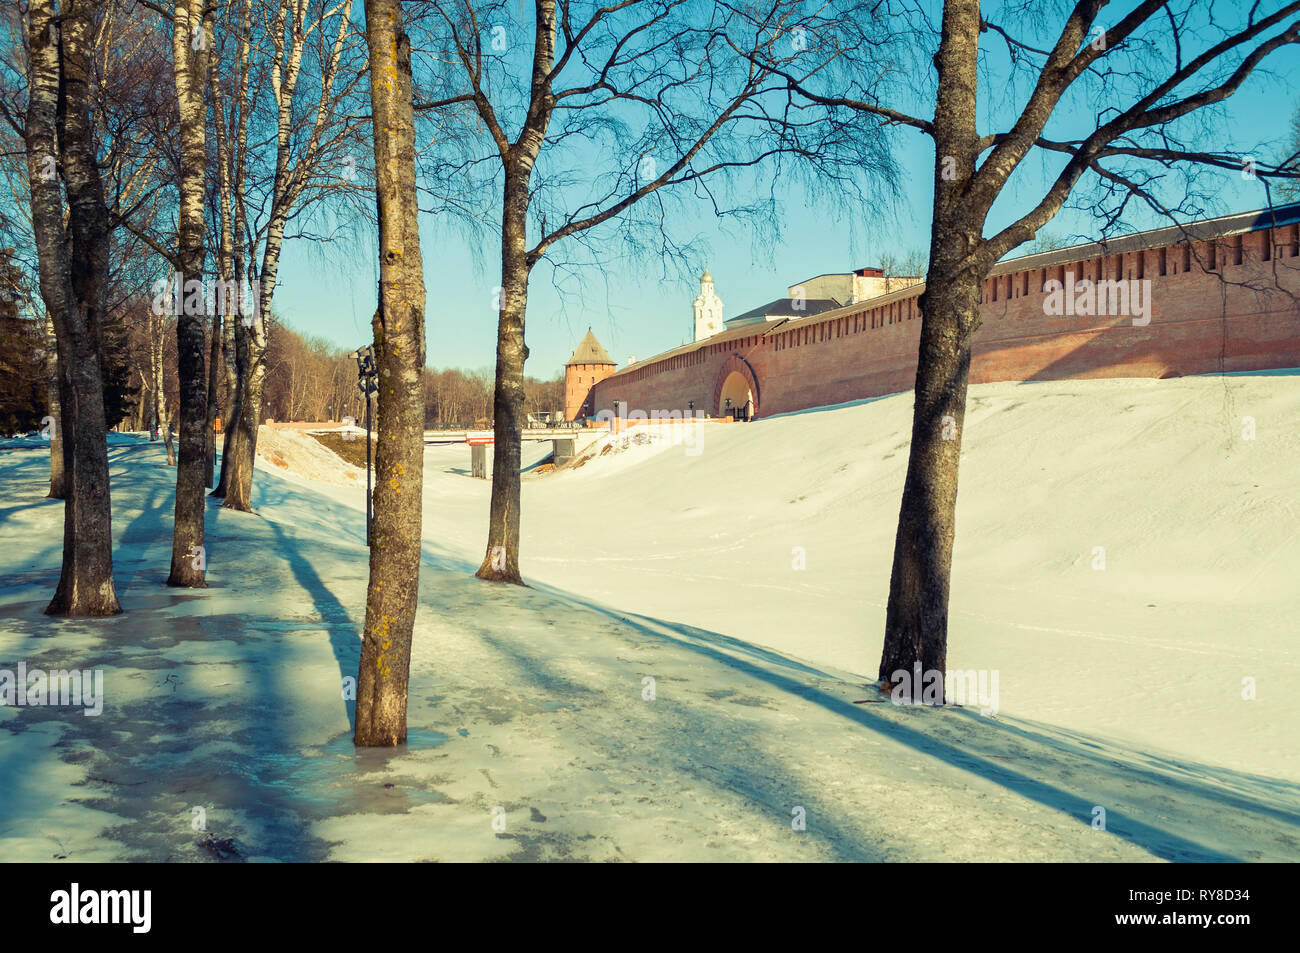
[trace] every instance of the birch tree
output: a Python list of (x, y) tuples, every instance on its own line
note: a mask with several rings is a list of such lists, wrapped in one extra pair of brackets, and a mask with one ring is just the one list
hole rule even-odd
[[(530, 274), (562, 242), (583, 242), (599, 261), (599, 246), (614, 237), (604, 225), (617, 222), (631, 242), (636, 228), (649, 229), (658, 245), (672, 245), (665, 226), (667, 193), (691, 191), (719, 215), (765, 217), (770, 228), (777, 218), (776, 205), (761, 198), (775, 187), (741, 171), (762, 169), (772, 178), (789, 168), (856, 195), (854, 184), (871, 175), (888, 182), (893, 165), (874, 126), (856, 130), (821, 122), (817, 106), (795, 110), (774, 66), (799, 77), (816, 74), (841, 52), (825, 41), (826, 14), (806, 11), (797, 0), (776, 0), (760, 8), (694, 4), (681, 0), (625, 0), (610, 4), (533, 0), (531, 22), (512, 13), (513, 3), (427, 0), (413, 5), (431, 26), (433, 55), (455, 72), (449, 89), (432, 93), (419, 107), (429, 114), (470, 105), (478, 115), (499, 179), (501, 252), (494, 396), (494, 458), (487, 544), (477, 577), (521, 585), (519, 561), (521, 431), (524, 423), (525, 322)], [(889, 28), (867, 4), (847, 4), (834, 15), (858, 18), (884, 49)], [(740, 205), (722, 205), (718, 193), (730, 176), (746, 194)]]
[[(104, 281), (108, 266), (109, 226), (91, 126), (91, 65), (94, 5), (77, 2), (56, 17), (53, 0), (31, 0), (28, 7), (29, 97), (24, 127), (34, 236), (38, 253), (41, 295), (57, 338), (61, 438), (65, 484), (64, 551), (59, 584), (46, 612), (55, 615), (108, 615), (120, 612), (112, 574), (111, 511), (100, 352)], [(60, 188), (60, 178), (68, 196), (66, 210)]]
[[(53, 324), (49, 319), (47, 314), (42, 330), (46, 343), (44, 358), (47, 380), (48, 405), (50, 418), (57, 423), (61, 418), (59, 393), (61, 376), (58, 364), (58, 353), (57, 340)], [(62, 428), (56, 425), (50, 435), (50, 475), (48, 499), (66, 499), (66, 485), (63, 453)]]
[(204, 430), (207, 419), (207, 378), (205, 360), (206, 309), (193, 307), (191, 282), (204, 289), (205, 231), (207, 83), (210, 37), (202, 12), (202, 0), (176, 0), (173, 13), (173, 61), (181, 150), (176, 265), (185, 304), (177, 318), (178, 371), (181, 384), (179, 441), (171, 565), (168, 586), (198, 588), (206, 587), (205, 520), (205, 462), (209, 440)]
[(148, 378), (144, 377), (142, 368), (142, 393), (147, 393), (150, 410), (151, 429), (156, 429), (164, 443), (168, 466), (177, 466), (177, 460), (171, 432), (171, 418), (167, 409), (165, 381), (165, 348), (168, 323), (166, 317), (150, 309), (144, 319), (147, 334), (146, 345), (148, 352)]
[[(238, 71), (257, 68), (259, 41), (269, 44), (268, 83), (274, 125), (267, 183), (258, 200), (250, 197), (249, 170), (260, 157), (249, 148), (247, 130), (250, 118), (256, 119), (258, 85), (249, 85), (246, 72), (238, 73), (245, 101), (233, 103), (228, 128), (243, 127), (245, 132), (226, 145), (236, 151), (231, 197), (237, 234), (243, 232), (248, 278), (256, 281), (257, 309), (234, 324), (236, 386), (218, 490), (228, 508), (250, 511), (258, 426), (262, 420), (268, 326), (288, 224), (316, 204), (338, 196), (346, 200), (364, 192), (360, 179), (358, 132), (365, 124), (352, 108), (363, 73), (357, 56), (356, 37), (351, 21), (352, 0), (297, 0), (270, 4), (240, 20), (254, 30), (261, 23), (266, 35), (241, 39), (237, 51)], [(302, 86), (304, 56), (310, 50), (319, 74), (308, 88)]]
[[(236, 148), (230, 134), (241, 132), (238, 117), (233, 130), (227, 129), (219, 51), (214, 30), (210, 25), (209, 30), (214, 47), (208, 73), (215, 166), (215, 194), (209, 194), (209, 200), (218, 242), (215, 252), (215, 272), (224, 286), (242, 290), (242, 254), (236, 266), (236, 227), (233, 219), (235, 162)], [(215, 442), (215, 425), (223, 407), (228, 422), (236, 390), (234, 344), (234, 324), (240, 317), (240, 313), (222, 313), (222, 309), (214, 309), (211, 328), (206, 429), (208, 444), (205, 477), (205, 485), (214, 490)], [(246, 0), (237, 6), (240, 26), (237, 30), (236, 61), (233, 77), (235, 102), (242, 105), (247, 94), (247, 23), (251, 0)], [(224, 362), (224, 377), (218, 376)]]
[[(872, 121), (917, 130), (934, 142), (932, 233), (925, 286), (918, 302), (922, 316), (911, 443), (895, 544), (879, 678), (891, 684), (898, 671), (946, 671), (950, 575), (958, 481), (973, 335), (978, 328), (982, 284), (994, 264), (1050, 223), (1085, 175), (1102, 195), (1096, 206), (1113, 223), (1131, 200), (1172, 218), (1179, 202), (1162, 198), (1159, 173), (1175, 167), (1199, 166), (1241, 173), (1242, 155), (1213, 145), (1229, 141), (1215, 108), (1234, 95), (1270, 55), (1300, 40), (1300, 4), (1149, 0), (1119, 5), (1100, 0), (1076, 0), (1054, 14), (1018, 3), (1002, 4), (997, 15), (983, 16), (979, 0), (945, 0), (933, 59), (936, 87), (932, 117), (907, 112), (847, 75), (810, 83), (787, 74), (788, 84), (808, 101), (848, 111), (852, 122)], [(980, 131), (977, 104), (987, 72), (982, 37), (1005, 50), (1015, 75), (997, 90), (1008, 114), (998, 130)], [(1031, 154), (1057, 160), (1045, 186), (1031, 189), (1012, 176)], [(1009, 223), (987, 235), (990, 211), (1004, 192), (1016, 208)], [(1261, 163), (1252, 171), (1266, 181), (1284, 171)], [(912, 681), (918, 701), (922, 679)]]
[(365, 625), (357, 687), (355, 743), (360, 746), (390, 746), (405, 742), (408, 677), (422, 547), (422, 497), (424, 409), (422, 387), (425, 355), (424, 290), (415, 172), (415, 143), (410, 42), (405, 32), (400, 0), (364, 0), (369, 51), (377, 205), (379, 213), (380, 285), (379, 306), (373, 320), (375, 365), (379, 376), (376, 481)]
[[(215, 152), (217, 170), (214, 212), (218, 222), (215, 232), (219, 235), (216, 269), (222, 280), (232, 280), (236, 288), (243, 289), (247, 274), (245, 239), (248, 230), (245, 197), (249, 112), (253, 105), (249, 94), (251, 77), (250, 58), (252, 0), (226, 6), (214, 52), (215, 65), (210, 73)], [(226, 315), (220, 330), (221, 349), (225, 373), (220, 403), (224, 415), (222, 469), (213, 497), (224, 497), (241, 430), (234, 424), (240, 415), (241, 381), (246, 379), (248, 354), (244, 335), (245, 319), (244, 315)], [(234, 35), (233, 61), (228, 58), (229, 36)]]
[[(106, 424), (115, 422), (109, 406), (120, 406), (121, 389), (135, 378), (125, 366), (118, 368), (111, 344), (123, 335), (128, 316), (119, 303), (149, 287), (146, 266), (151, 250), (119, 226), (126, 220), (147, 221), (161, 214), (163, 186), (158, 174), (171, 116), (167, 94), (170, 66), (165, 32), (156, 28), (155, 18), (133, 0), (104, 0), (91, 4), (90, 123), (111, 229), (109, 259), (101, 332), (101, 377), (104, 383)], [(39, 270), (29, 192), (24, 129), (29, 93), (29, 45), (26, 40), (26, 11), (16, 6), (0, 9), (0, 180), (11, 198), (0, 218), (0, 230), (21, 249), (24, 268), (34, 277)], [(52, 322), (45, 314), (37, 318), (48, 331), (49, 382), (48, 416), (59, 420), (57, 350)], [(51, 428), (51, 498), (63, 498), (62, 443), (59, 428)]]

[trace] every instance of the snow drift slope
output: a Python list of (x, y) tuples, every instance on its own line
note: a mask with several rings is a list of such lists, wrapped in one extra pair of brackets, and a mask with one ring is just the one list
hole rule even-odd
[[(1300, 780), (1300, 694), (1292, 689), (1300, 675), (1300, 491), (1300, 371), (1198, 378), (989, 384), (973, 386), (965, 429), (952, 583), (949, 664), (955, 668), (999, 670), (1001, 711), (1234, 770)], [(698, 456), (681, 447), (633, 447), (624, 454), (598, 457), (577, 471), (524, 482), (521, 563), (526, 578), (624, 609), (721, 633), (874, 679), (879, 658), (895, 530), (910, 433), (911, 394), (741, 424), (708, 427)], [(427, 456), (426, 532), (470, 559), (482, 559), (488, 487), (446, 472), (468, 452), (439, 448)], [(1243, 679), (1253, 679), (1257, 698), (1243, 700)]]
[[(350, 464), (309, 434), (302, 431), (260, 426), (256, 454), (261, 465), (283, 475), (289, 475), (309, 480), (355, 487), (365, 485), (364, 470)], [(360, 445), (364, 451), (363, 441)]]

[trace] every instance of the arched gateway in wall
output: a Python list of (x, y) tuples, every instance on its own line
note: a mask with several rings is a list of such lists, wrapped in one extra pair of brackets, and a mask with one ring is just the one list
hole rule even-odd
[(748, 362), (737, 354), (732, 354), (725, 360), (715, 376), (712, 405), (714, 413), (721, 417), (729, 415), (751, 419), (758, 416), (760, 405), (760, 390), (756, 374)]

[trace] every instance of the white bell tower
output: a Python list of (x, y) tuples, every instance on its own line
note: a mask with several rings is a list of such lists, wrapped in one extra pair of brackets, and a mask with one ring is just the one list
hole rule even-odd
[(699, 341), (719, 333), (724, 329), (722, 316), (723, 303), (714, 292), (714, 280), (707, 267), (700, 279), (700, 294), (693, 303), (695, 322), (695, 341)]

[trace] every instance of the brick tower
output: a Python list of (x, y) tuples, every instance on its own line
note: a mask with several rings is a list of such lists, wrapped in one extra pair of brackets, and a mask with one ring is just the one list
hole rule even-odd
[(589, 404), (589, 395), (594, 384), (614, 373), (616, 365), (588, 327), (588, 331), (565, 366), (565, 419), (571, 421), (590, 416), (593, 411)]

